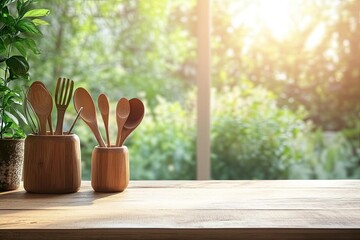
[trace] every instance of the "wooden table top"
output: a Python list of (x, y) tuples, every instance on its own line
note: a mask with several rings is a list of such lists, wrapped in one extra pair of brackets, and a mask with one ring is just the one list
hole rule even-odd
[(130, 181), (129, 187), (123, 193), (94, 193), (88, 181), (83, 181), (81, 189), (78, 193), (68, 194), (28, 194), (21, 188), (15, 191), (0, 192), (0, 239), (90, 239), (241, 239), (318, 239), (360, 239), (360, 180), (271, 180), (267, 181)]

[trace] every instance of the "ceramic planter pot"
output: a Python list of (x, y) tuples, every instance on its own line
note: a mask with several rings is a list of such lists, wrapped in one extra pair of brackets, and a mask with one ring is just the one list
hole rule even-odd
[(128, 150), (126, 146), (120, 147), (111, 147), (109, 148), (96, 146), (92, 153), (91, 178), (91, 184), (93, 189), (98, 192), (121, 192), (125, 190), (128, 185), (130, 176), (129, 171), (129, 157)]
[(0, 139), (0, 191), (5, 191), (14, 190), (19, 187), (22, 175), (22, 169), (24, 157), (24, 139)]
[(25, 143), (24, 176), (24, 187), (27, 192), (36, 193), (71, 193), (76, 192), (79, 190), (81, 183), (81, 158), (80, 141), (77, 135), (73, 134), (67, 135), (35, 135), (31, 134), (27, 136)]

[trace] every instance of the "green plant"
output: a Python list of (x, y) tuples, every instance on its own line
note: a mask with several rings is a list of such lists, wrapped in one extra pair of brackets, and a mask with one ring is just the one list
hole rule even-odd
[(195, 179), (196, 175), (196, 165), (195, 156), (196, 146), (195, 141), (196, 137), (195, 124), (195, 110), (191, 102), (194, 98), (190, 97), (185, 109), (179, 102), (169, 102), (158, 96), (155, 109), (146, 108), (146, 115), (142, 123), (125, 144), (129, 146), (130, 157), (131, 161), (130, 167), (131, 179)]
[(294, 151), (302, 158), (292, 165), (290, 171), (289, 178), (302, 179), (334, 179), (359, 178), (360, 174), (359, 157), (359, 152), (355, 152), (351, 141), (347, 138), (343, 132), (333, 132), (327, 131), (325, 132), (320, 129), (316, 129), (315, 131), (309, 132), (296, 140), (298, 142), (294, 146)]
[(22, 138), (25, 136), (20, 120), (26, 123), (26, 119), (20, 109), (23, 104), (22, 95), (21, 82), (29, 80), (29, 71), (30, 67), (27, 60), (28, 53), (39, 54), (40, 52), (35, 41), (35, 37), (42, 36), (38, 25), (47, 25), (48, 23), (40, 18), (49, 14), (49, 9), (33, 9), (33, 0), (0, 0), (0, 66), (2, 70), (0, 88), (0, 139), (7, 138)]
[(314, 129), (314, 125), (305, 121), (307, 114), (304, 110), (293, 111), (285, 107), (279, 107), (277, 103), (278, 98), (272, 93), (261, 87), (254, 87), (252, 83), (248, 82), (238, 87), (226, 88), (222, 91), (214, 91), (212, 126), (211, 136), (212, 140), (212, 176), (216, 179), (321, 179), (344, 178), (358, 178), (360, 173), (358, 144), (359, 144), (359, 125), (354, 124), (354, 128), (343, 133), (324, 131), (319, 128)]
[(256, 87), (250, 82), (244, 80), (240, 86), (229, 88), (225, 88), (221, 91), (213, 91), (213, 102), (211, 138), (211, 143), (212, 177), (216, 179), (285, 179), (289, 178), (291, 166), (302, 158), (301, 154), (294, 151), (294, 147), (297, 142), (296, 139), (309, 132), (309, 126), (304, 120), (306, 113), (301, 109), (295, 112), (285, 107), (281, 108), (277, 105), (276, 96), (272, 93), (261, 87)]

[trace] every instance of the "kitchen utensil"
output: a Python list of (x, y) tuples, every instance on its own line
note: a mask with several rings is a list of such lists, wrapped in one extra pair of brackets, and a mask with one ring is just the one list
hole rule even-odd
[(90, 95), (85, 89), (80, 87), (75, 90), (74, 97), (74, 105), (76, 110), (79, 111), (80, 108), (83, 107), (83, 109), (80, 114), (80, 116), (83, 120), (89, 127), (95, 136), (100, 146), (101, 147), (105, 147), (105, 144), (100, 134), (98, 127), (96, 114), (95, 107), (94, 103)]
[(35, 84), (29, 88), (28, 97), (28, 99), (38, 117), (40, 125), (39, 130), (39, 134), (42, 135), (46, 135), (46, 122), (48, 118), (51, 113), (53, 105), (53, 102), (51, 96), (47, 90), (40, 84)]
[(144, 106), (141, 100), (137, 98), (134, 98), (129, 100), (130, 106), (130, 113), (123, 127), (122, 133), (121, 135), (120, 146), (122, 146), (126, 139), (136, 128), (141, 122), (144, 116), (144, 110), (145, 112)]
[(67, 133), (67, 135), (71, 134), (71, 132), (74, 126), (78, 119), (83, 108), (82, 106), (77, 113), (77, 115), (72, 124)]
[(55, 93), (55, 102), (57, 110), (57, 122), (56, 126), (55, 135), (63, 135), (63, 123), (65, 112), (69, 104), (72, 97), (73, 89), (74, 85), (74, 81), (73, 81), (69, 79), (62, 78), (64, 79), (59, 78), (57, 82)]
[(118, 130), (116, 142), (116, 146), (119, 147), (123, 129), (123, 127), (130, 113), (130, 105), (128, 99), (124, 98), (122, 98), (118, 101), (116, 109), (116, 118)]
[[(52, 120), (51, 113), (50, 113), (47, 120), (48, 120), (49, 130), (51, 135), (53, 135)], [(51, 95), (49, 91), (47, 89), (44, 83), (40, 81), (34, 81), (31, 85), (30, 87), (36, 84), (39, 84), (45, 88), (45, 90), (47, 90), (49, 94), (50, 95)]]
[(101, 113), (101, 114), (104, 124), (106, 132), (107, 144), (108, 147), (111, 147), (109, 135), (108, 123), (109, 117), (109, 103), (108, 99), (105, 94), (100, 94), (98, 98), (98, 106)]

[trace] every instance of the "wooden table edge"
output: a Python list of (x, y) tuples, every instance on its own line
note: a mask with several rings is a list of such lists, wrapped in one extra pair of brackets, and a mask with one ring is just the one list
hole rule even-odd
[(196, 239), (253, 239), (258, 240), (287, 239), (322, 239), (326, 240), (341, 239), (347, 240), (360, 239), (360, 228), (353, 229), (303, 228), (185, 228), (123, 228), (119, 229), (109, 228), (89, 228), (87, 229), (5, 229), (7, 230), (0, 229), (0, 239), (4, 240), (11, 239), (55, 239), (128, 239), (185, 239), (189, 240)]

